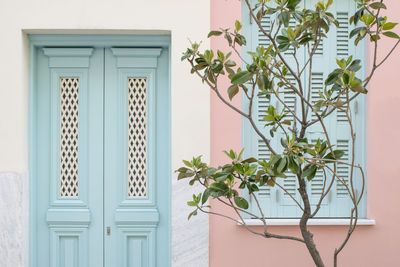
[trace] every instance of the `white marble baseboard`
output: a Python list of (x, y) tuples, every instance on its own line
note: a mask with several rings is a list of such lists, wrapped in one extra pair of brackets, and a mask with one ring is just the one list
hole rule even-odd
[(174, 174), (172, 185), (172, 267), (209, 267), (209, 220), (208, 215), (200, 213), (189, 220), (187, 219), (188, 215), (193, 209), (193, 207), (188, 207), (186, 202), (192, 200), (192, 195), (200, 189), (189, 185), (188, 186), (188, 181), (177, 181), (177, 177)]
[(23, 231), (22, 226), (23, 222), (22, 215), (23, 211), (22, 206), (22, 183), (23, 181), (22, 176), (16, 173), (0, 173), (0, 266), (5, 267), (18, 267), (22, 266), (23, 240)]
[[(172, 267), (207, 267), (209, 264), (209, 221), (208, 216), (204, 214), (200, 214), (194, 217), (190, 221), (186, 220), (188, 215), (193, 209), (187, 206), (187, 201), (191, 200), (193, 193), (197, 191), (195, 187), (188, 186), (187, 181), (177, 181), (177, 177), (173, 174), (172, 189)], [(16, 173), (0, 173), (0, 267), (20, 267), (26, 265), (24, 263), (27, 253), (28, 212), (24, 208), (24, 201), (28, 201), (27, 197), (23, 195), (24, 182), (26, 177)]]

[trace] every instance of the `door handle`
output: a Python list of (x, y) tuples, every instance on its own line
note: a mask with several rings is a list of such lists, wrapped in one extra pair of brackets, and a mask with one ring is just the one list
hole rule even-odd
[(109, 225), (106, 229), (107, 234), (109, 237), (111, 233), (111, 229)]

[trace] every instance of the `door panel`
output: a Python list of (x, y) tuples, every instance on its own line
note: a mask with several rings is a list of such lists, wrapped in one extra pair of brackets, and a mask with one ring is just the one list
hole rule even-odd
[(103, 266), (103, 259), (97, 255), (103, 252), (103, 238), (100, 234), (103, 228), (103, 207), (102, 203), (103, 181), (103, 121), (102, 117), (103, 111), (103, 67), (104, 61), (102, 49), (82, 48), (46, 48), (38, 50), (37, 119), (37, 187), (37, 202), (35, 206), (37, 214), (37, 239), (39, 243), (36, 247), (38, 258), (38, 266)]
[(34, 182), (38, 184), (31, 210), (35, 215), (37, 230), (34, 234), (36, 243), (32, 249), (37, 256), (36, 266), (45, 267), (71, 266), (88, 267), (139, 267), (170, 266), (170, 163), (169, 114), (168, 67), (169, 53), (166, 48), (39, 48), (37, 52), (36, 117), (36, 170)]
[(159, 213), (156, 201), (155, 165), (156, 148), (156, 119), (155, 108), (156, 100), (155, 96), (157, 64), (161, 49), (112, 48), (106, 49), (105, 58), (106, 65), (105, 96), (105, 123), (105, 180), (105, 225), (111, 229), (112, 234), (106, 236), (106, 263), (109, 267), (113, 263), (119, 266), (156, 266), (156, 231), (159, 220)]

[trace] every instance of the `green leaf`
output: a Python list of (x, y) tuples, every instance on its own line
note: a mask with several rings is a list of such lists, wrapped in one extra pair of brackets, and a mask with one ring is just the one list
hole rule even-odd
[(244, 149), (243, 147), (239, 154), (237, 158), (240, 160), (242, 159), (243, 151), (244, 153)]
[(224, 53), (222, 51), (218, 50), (217, 49), (217, 54), (218, 58), (222, 60), (223, 62), (225, 58), (225, 57)]
[(289, 0), (287, 6), (288, 9), (294, 10), (297, 6), (302, 0)]
[(261, 90), (265, 90), (269, 89), (270, 85), (270, 83), (269, 79), (267, 75), (262, 74), (260, 78), (259, 77), (260, 82), (259, 87)]
[(350, 78), (349, 74), (345, 73), (343, 75), (343, 80), (344, 84), (347, 84), (345, 85), (349, 84), (350, 80)]
[(231, 36), (228, 32), (226, 33), (225, 33), (224, 37), (228, 42), (229, 46), (231, 46), (233, 41)]
[(277, 36), (276, 40), (278, 44), (283, 44), (283, 43), (285, 44), (290, 42), (290, 39), (289, 38), (285, 36), (280, 35), (278, 36)]
[(235, 198), (234, 196), (234, 201), (236, 205), (240, 208), (244, 209), (248, 209), (249, 205), (247, 200), (241, 197), (236, 196)]
[(220, 31), (210, 31), (208, 35), (208, 39), (209, 38), (212, 36), (219, 36), (223, 33)]
[(192, 216), (196, 216), (197, 214), (197, 208), (195, 211), (191, 212), (188, 216), (188, 221)]
[(185, 179), (183, 178), (188, 178), (194, 176), (194, 173), (190, 172), (184, 173), (185, 172), (181, 172), (180, 174), (179, 172), (178, 179), (178, 180)]
[(194, 165), (190, 162), (186, 160), (183, 160), (183, 162), (187, 167), (192, 168), (193, 166)]
[(328, 153), (324, 158), (324, 159), (337, 160), (341, 158), (345, 153), (344, 151), (340, 150), (335, 150), (334, 152), (333, 150), (334, 156), (334, 158), (331, 152)]
[(251, 190), (252, 192), (259, 191), (259, 189), (257, 185), (255, 184), (251, 184)]
[(296, 36), (296, 35), (292, 28), (290, 27), (288, 27), (287, 30), (288, 35), (292, 41), (293, 40), (294, 40)]
[(289, 159), (289, 166), (288, 166), (292, 172), (293, 173), (295, 174), (298, 173), (299, 169), (299, 165), (292, 157), (290, 158)]
[(335, 83), (339, 78), (342, 73), (342, 71), (343, 70), (337, 69), (335, 70), (331, 73), (328, 75), (328, 77), (325, 82), (326, 85), (331, 85)]
[(389, 31), (385, 32), (383, 32), (383, 36), (384, 35), (391, 38), (400, 39), (400, 36), (397, 34), (393, 32)]
[(222, 183), (215, 182), (210, 185), (210, 188), (216, 191), (219, 191), (225, 193), (229, 190), (229, 188), (226, 184)]
[(253, 163), (257, 162), (257, 159), (253, 158), (249, 158), (244, 160), (243, 159), (242, 163)]
[(213, 178), (214, 178), (216, 182), (224, 182), (227, 178), (229, 174), (230, 173), (218, 173), (216, 174), (215, 174)]
[(184, 167), (182, 167), (180, 168), (175, 172), (183, 173), (186, 173), (191, 172), (191, 169)]
[(272, 115), (267, 115), (263, 117), (263, 120), (268, 122), (272, 122), (275, 121), (275, 117)]
[(279, 161), (279, 163), (276, 169), (278, 173), (282, 173), (286, 170), (287, 162), (288, 164), (287, 160), (287, 159), (288, 158), (284, 157)]
[(240, 21), (236, 20), (235, 23), (235, 27), (236, 31), (240, 31), (242, 27), (242, 25)]
[(388, 22), (389, 23), (385, 23), (382, 28), (382, 29), (386, 31), (389, 30), (393, 29), (398, 23), (394, 23)]
[(231, 80), (232, 84), (243, 84), (250, 80), (253, 75), (253, 74), (247, 71), (241, 71), (233, 76)]
[(222, 152), (227, 155), (230, 159), (234, 160), (236, 157), (235, 152), (233, 150), (229, 150), (231, 151), (229, 152), (225, 150)]
[[(235, 62), (231, 60), (227, 60), (225, 63), (225, 66), (228, 67), (232, 67), (236, 66), (236, 62)], [(227, 55), (226, 57), (228, 57)]]
[(362, 67), (361, 64), (361, 60), (354, 60), (347, 69), (347, 70), (355, 72), (359, 71)]
[(354, 29), (353, 29), (350, 34), (349, 37), (349, 38), (353, 38), (353, 37), (361, 32), (361, 30), (365, 28), (366, 27), (359, 27)]
[(346, 64), (347, 65), (348, 65), (352, 62), (353, 58), (353, 56), (351, 56), (347, 59)]
[(232, 85), (228, 88), (228, 96), (231, 101), (235, 95), (239, 92), (239, 88), (238, 85), (234, 84)]
[(282, 12), (278, 15), (278, 19), (283, 23), (285, 27), (288, 27), (289, 25), (289, 17), (288, 13), (284, 12)]
[(346, 67), (346, 61), (344, 59), (338, 60), (340, 59), (336, 59), (336, 62), (338, 66), (342, 69), (345, 69)]
[(360, 84), (352, 87), (350, 87), (351, 91), (365, 94), (368, 92), (366, 88)]
[(303, 178), (307, 177), (308, 181), (310, 181), (315, 177), (317, 169), (317, 166), (315, 165), (307, 165), (303, 170), (303, 171), (301, 175), (302, 179)]
[(378, 2), (373, 2), (375, 3), (371, 3), (369, 6), (374, 9), (387, 9), (386, 5), (384, 3)]
[(196, 207), (197, 205), (198, 204), (194, 201), (188, 201), (187, 204), (189, 206)]
[(211, 191), (208, 187), (203, 193), (202, 198), (202, 205), (204, 205), (207, 201), (210, 195)]

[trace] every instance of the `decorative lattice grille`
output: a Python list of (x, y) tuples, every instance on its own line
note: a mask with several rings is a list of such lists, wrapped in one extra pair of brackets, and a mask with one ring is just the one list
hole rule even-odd
[(147, 82), (146, 78), (129, 78), (128, 81), (128, 197), (145, 197), (147, 193), (146, 164), (146, 92)]
[(61, 78), (60, 81), (60, 189), (59, 193), (61, 198), (71, 198), (78, 197), (79, 188), (78, 187), (78, 112), (79, 90), (79, 78)]

